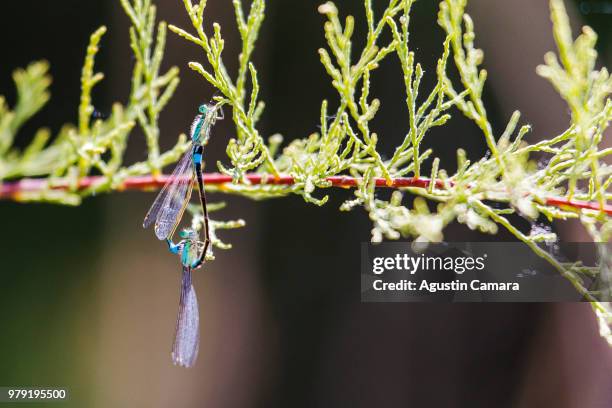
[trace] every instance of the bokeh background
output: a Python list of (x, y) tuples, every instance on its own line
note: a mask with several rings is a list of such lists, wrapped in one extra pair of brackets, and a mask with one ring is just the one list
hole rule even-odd
[[(116, 194), (88, 199), (78, 208), (0, 202), (0, 385), (67, 386), (72, 392), (71, 402), (52, 406), (97, 407), (564, 407), (612, 407), (612, 355), (599, 336), (588, 305), (574, 304), (361, 304), (359, 300), (359, 244), (369, 239), (369, 222), (364, 212), (338, 213), (338, 206), (350, 193), (338, 191), (324, 208), (315, 208), (296, 197), (263, 202), (213, 195), (212, 201), (225, 200), (229, 206), (216, 217), (247, 219), (247, 228), (222, 234), (235, 249), (216, 252), (217, 260), (195, 275), (202, 322), (200, 356), (195, 368), (187, 370), (171, 366), (170, 352), (178, 300), (179, 264), (141, 223), (154, 195), (141, 193)], [(41, 125), (57, 131), (63, 123), (76, 121), (81, 66), (89, 34), (102, 24), (110, 27), (96, 65), (107, 77), (94, 94), (98, 112), (108, 112), (113, 102), (127, 100), (133, 60), (128, 46), (128, 21), (117, 1), (31, 0), (27, 2), (4, 2), (0, 8), (0, 93), (15, 101), (10, 72), (40, 58), (50, 61), (53, 78), (52, 101), (21, 133), (24, 141)], [(498, 131), (516, 108), (534, 128), (531, 140), (556, 134), (568, 124), (566, 108), (548, 84), (536, 76), (535, 68), (546, 51), (555, 49), (545, 0), (471, 0), (468, 10), (475, 19), (479, 45), (484, 49), (490, 76), (485, 100)], [(262, 126), (265, 134), (281, 133), (289, 140), (316, 132), (321, 98), (337, 101), (316, 53), (324, 43), (321, 17), (316, 11), (319, 2), (270, 0), (255, 59), (267, 108)], [(161, 119), (162, 143), (168, 148), (190, 124), (199, 103), (209, 100), (214, 91), (186, 67), (186, 61), (203, 59), (196, 48), (169, 33), (165, 66), (179, 65), (183, 82)], [(399, 68), (392, 59), (381, 67), (372, 92), (384, 102), (375, 126), (388, 150), (402, 137), (401, 119), (404, 115)], [(443, 37), (435, 22), (437, 1), (420, 1), (415, 5), (411, 42), (431, 84)], [(453, 168), (456, 148), (462, 146), (476, 159), (486, 148), (475, 126), (456, 115), (450, 125), (433, 133), (430, 142), (446, 166)], [(576, 30), (587, 21), (600, 35), (600, 51), (604, 65), (612, 56), (610, 2), (567, 2)], [(221, 22), (226, 40), (228, 67), (233, 70), (238, 39), (230, 0), (209, 0), (207, 20)], [(234, 134), (230, 122), (219, 122), (207, 152), (209, 164), (223, 158), (225, 142)], [(160, 18), (180, 26), (189, 26), (180, 0), (158, 0)], [(458, 225), (447, 231), (447, 240), (487, 240)], [(356, 15), (358, 24), (364, 21), (360, 1), (336, 1), (342, 12)], [(146, 152), (141, 136), (136, 134), (130, 144), (129, 160), (141, 160)], [(570, 226), (559, 231), (567, 241), (585, 239), (578, 227)]]

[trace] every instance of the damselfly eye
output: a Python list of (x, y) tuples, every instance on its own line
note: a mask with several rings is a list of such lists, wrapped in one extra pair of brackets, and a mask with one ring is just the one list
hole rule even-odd
[(208, 109), (207, 105), (201, 105), (199, 108), (199, 112), (202, 114), (206, 114), (208, 110)]

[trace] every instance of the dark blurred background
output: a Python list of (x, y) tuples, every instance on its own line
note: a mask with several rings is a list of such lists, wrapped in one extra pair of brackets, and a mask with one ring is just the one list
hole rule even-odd
[[(78, 208), (0, 203), (1, 232), (0, 243), (0, 386), (23, 385), (69, 387), (74, 407), (379, 407), (612, 407), (612, 356), (599, 335), (588, 304), (472, 304), (436, 305), (359, 303), (359, 245), (369, 239), (370, 224), (364, 212), (338, 213), (338, 207), (351, 193), (335, 190), (329, 204), (318, 209), (296, 197), (262, 202), (213, 195), (213, 200), (227, 200), (229, 205), (217, 218), (246, 218), (247, 228), (222, 234), (235, 248), (229, 252), (216, 250), (217, 260), (194, 277), (200, 302), (202, 344), (197, 366), (189, 371), (171, 366), (170, 353), (178, 299), (179, 265), (140, 223), (154, 195), (137, 193), (116, 194), (87, 200)], [(128, 43), (128, 21), (117, 1), (33, 0), (26, 2), (5, 2), (0, 10), (0, 94), (15, 102), (10, 72), (37, 59), (49, 60), (53, 77), (52, 101), (20, 134), (23, 144), (39, 126), (48, 126), (56, 133), (64, 122), (76, 122), (80, 71), (89, 35), (101, 24), (109, 26), (96, 65), (107, 77), (94, 94), (97, 111), (108, 112), (113, 102), (127, 99), (133, 62)], [(546, 1), (471, 0), (468, 10), (473, 15), (490, 74), (485, 100), (498, 134), (515, 108), (524, 112), (523, 120), (534, 125), (533, 140), (558, 134), (568, 123), (566, 108), (550, 86), (534, 74), (545, 52), (554, 48)], [(319, 62), (317, 49), (325, 44), (321, 16), (315, 11), (320, 2), (270, 0), (255, 59), (267, 107), (262, 125), (265, 134), (282, 133), (287, 141), (316, 131), (322, 97), (337, 102), (329, 80)], [(195, 47), (170, 34), (164, 66), (179, 65), (183, 82), (161, 119), (162, 144), (168, 148), (190, 124), (199, 103), (209, 100), (214, 91), (186, 66), (186, 61), (203, 59)], [(405, 112), (398, 65), (391, 57), (377, 72), (372, 94), (384, 102), (374, 126), (387, 152), (403, 137)], [(414, 8), (411, 43), (426, 71), (425, 88), (431, 87), (443, 36), (435, 22), (437, 1), (418, 1)], [(463, 146), (474, 159), (486, 152), (482, 137), (475, 126), (456, 115), (449, 126), (435, 131), (429, 139), (446, 168), (454, 168), (456, 148)], [(586, 22), (599, 32), (602, 64), (612, 56), (610, 2), (568, 2), (576, 30)], [(207, 21), (220, 21), (226, 40), (226, 60), (233, 71), (238, 39), (230, 0), (210, 0)], [(211, 165), (223, 157), (225, 142), (234, 134), (229, 120), (217, 125), (206, 159)], [(181, 0), (158, 0), (160, 19), (188, 28)], [(359, 1), (336, 1), (343, 15), (350, 13), (357, 17), (357, 45), (363, 40), (363, 11)], [(489, 240), (460, 226), (452, 226), (445, 237), (450, 241)], [(134, 134), (127, 160), (140, 160), (146, 155), (142, 135)], [(585, 236), (574, 226), (560, 230), (565, 240), (582, 240)], [(380, 11), (383, 1), (374, 1)]]

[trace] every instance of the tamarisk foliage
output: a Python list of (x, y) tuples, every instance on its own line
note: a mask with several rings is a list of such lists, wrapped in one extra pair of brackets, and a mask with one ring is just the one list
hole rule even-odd
[[(86, 54), (81, 79), (81, 95), (77, 115), (77, 125), (66, 125), (52, 143), (48, 144), (51, 134), (45, 128), (38, 132), (29, 146), (22, 153), (10, 147), (21, 125), (35, 114), (46, 104), (50, 97), (48, 89), (51, 79), (48, 73), (48, 64), (44, 62), (34, 63), (24, 70), (15, 71), (14, 77), (18, 92), (17, 104), (13, 110), (8, 109), (3, 99), (0, 105), (0, 120), (2, 131), (0, 138), (0, 180), (48, 175), (48, 188), (32, 194), (28, 193), (16, 198), (22, 201), (47, 201), (73, 205), (79, 204), (82, 197), (111, 190), (129, 176), (152, 174), (159, 174), (162, 167), (177, 160), (187, 147), (185, 136), (181, 137), (175, 147), (162, 155), (159, 154), (157, 116), (173, 94), (179, 82), (178, 68), (174, 67), (164, 74), (159, 72), (165, 44), (166, 24), (161, 22), (157, 28), (157, 41), (154, 47), (153, 38), (155, 30), (155, 8), (148, 0), (120, 1), (133, 24), (130, 31), (132, 47), (136, 61), (132, 75), (131, 97), (126, 106), (116, 102), (107, 118), (93, 118), (95, 110), (91, 97), (92, 91), (104, 78), (104, 74), (95, 72), (94, 62), (107, 27), (101, 27), (92, 34)], [(123, 158), (129, 135), (139, 124), (147, 138), (149, 157), (147, 161), (124, 166)], [(85, 190), (78, 189), (78, 180), (93, 172), (103, 175), (104, 180)], [(58, 180), (69, 181), (70, 188), (61, 190), (52, 188)]]
[[(320, 193), (330, 187), (329, 177), (341, 175), (354, 177), (360, 181), (354, 198), (344, 203), (340, 209), (347, 211), (361, 206), (373, 221), (372, 240), (411, 238), (426, 242), (442, 241), (445, 227), (454, 220), (483, 233), (494, 234), (504, 228), (555, 266), (592, 304), (600, 319), (602, 334), (612, 343), (609, 326), (612, 321), (612, 311), (609, 304), (597, 302), (583, 285), (582, 277), (591, 271), (581, 265), (560, 263), (539, 243), (557, 240), (553, 233), (537, 231), (523, 232), (511, 222), (510, 215), (516, 214), (534, 222), (541, 215), (551, 220), (579, 219), (596, 242), (608, 242), (612, 233), (609, 205), (612, 168), (604, 162), (612, 150), (600, 147), (607, 127), (612, 119), (612, 81), (606, 69), (596, 70), (595, 34), (589, 27), (574, 41), (562, 0), (551, 0), (551, 12), (559, 57), (552, 53), (545, 55), (545, 64), (537, 68), (539, 74), (550, 82), (567, 102), (571, 112), (571, 126), (564, 132), (531, 145), (523, 140), (531, 127), (520, 124), (521, 114), (516, 110), (501, 134), (495, 134), (482, 98), (488, 72), (482, 68), (483, 52), (477, 48), (473, 22), (465, 12), (467, 0), (445, 0), (440, 3), (438, 23), (446, 35), (435, 73), (436, 83), (432, 90), (423, 89), (422, 82), (425, 73), (410, 45), (410, 17), (414, 0), (390, 0), (381, 16), (375, 16), (371, 0), (364, 0), (367, 31), (365, 45), (359, 49), (351, 42), (356, 28), (353, 16), (341, 17), (338, 8), (330, 1), (317, 8), (326, 20), (324, 28), (327, 47), (319, 50), (320, 59), (339, 97), (336, 105), (324, 100), (321, 104), (320, 131), (282, 146), (282, 136), (274, 135), (266, 140), (256, 126), (265, 105), (258, 99), (260, 87), (255, 66), (250, 60), (264, 16), (265, 0), (252, 0), (247, 16), (241, 0), (232, 0), (242, 44), (237, 75), (233, 77), (225, 68), (221, 27), (213, 22), (211, 37), (206, 34), (205, 1), (182, 0), (192, 25), (191, 31), (170, 25), (170, 30), (203, 49), (206, 63), (192, 62), (188, 65), (220, 92), (218, 99), (231, 106), (236, 127), (236, 138), (229, 141), (227, 151), (231, 166), (219, 163), (219, 171), (234, 178), (235, 184), (224, 186), (224, 190), (256, 198), (298, 194), (308, 202), (323, 206), (329, 197)], [(402, 69), (406, 108), (404, 138), (391, 157), (383, 157), (377, 148), (379, 136), (371, 125), (382, 103), (370, 90), (380, 61), (395, 58)], [(471, 162), (462, 149), (457, 152), (457, 172), (449, 173), (432, 150), (421, 149), (422, 143), (432, 128), (445, 125), (454, 112), (471, 119), (481, 132), (490, 152), (480, 160)], [(427, 181), (426, 186), (398, 189), (387, 201), (376, 196), (375, 179), (383, 178), (390, 184), (397, 178), (406, 176)], [(292, 186), (249, 185), (244, 173), (253, 170), (273, 178), (280, 173), (290, 175), (296, 181)], [(552, 196), (570, 202), (574, 200), (596, 202), (591, 208), (558, 207), (550, 204)], [(547, 155), (546, 165), (539, 168), (531, 161), (532, 153)], [(459, 74), (460, 82), (454, 84), (447, 70), (452, 63)], [(417, 197), (410, 206), (404, 203), (405, 192)], [(423, 164), (430, 160), (431, 174), (423, 174)], [(434, 212), (428, 202), (438, 203)], [(609, 259), (610, 254), (601, 253), (602, 259)], [(602, 273), (612, 274), (605, 266)], [(250, 80), (250, 94), (245, 90)]]
[[(209, 188), (259, 199), (298, 194), (307, 202), (324, 206), (334, 179), (347, 177), (357, 182), (353, 197), (341, 206), (343, 212), (363, 208), (372, 222), (372, 240), (409, 238), (421, 242), (443, 241), (445, 227), (454, 221), (491, 235), (504, 228), (557, 268), (593, 306), (598, 316), (602, 333), (612, 345), (612, 306), (596, 300), (583, 281), (593, 270), (582, 265), (559, 262), (543, 244), (558, 239), (553, 233), (536, 228), (526, 232), (515, 225), (516, 215), (533, 222), (544, 216), (548, 221), (577, 219), (596, 242), (609, 242), (612, 234), (610, 201), (612, 180), (611, 149), (602, 145), (612, 117), (612, 80), (606, 68), (596, 68), (596, 34), (588, 27), (574, 40), (562, 0), (550, 0), (557, 53), (548, 53), (536, 71), (556, 89), (570, 110), (570, 126), (559, 135), (543, 135), (532, 145), (523, 140), (531, 128), (521, 124), (521, 114), (516, 110), (499, 135), (493, 129), (482, 97), (488, 74), (482, 67), (484, 55), (477, 47), (473, 21), (465, 12), (467, 0), (441, 0), (437, 20), (445, 35), (435, 72), (425, 72), (410, 44), (412, 0), (389, 0), (383, 14), (375, 15), (371, 0), (364, 0), (365, 27), (356, 27), (353, 16), (344, 16), (331, 1), (317, 8), (323, 17), (326, 46), (319, 50), (320, 59), (338, 99), (321, 101), (319, 128), (313, 134), (284, 143), (281, 135), (264, 136), (257, 126), (266, 106), (260, 98), (260, 82), (252, 58), (265, 16), (266, 0), (251, 0), (247, 8), (242, 0), (232, 0), (241, 43), (237, 72), (230, 74), (224, 62), (226, 55), (221, 25), (207, 22), (206, 0), (177, 0), (187, 13), (192, 27), (184, 28), (155, 22), (155, 9), (150, 0), (120, 0), (131, 22), (130, 43), (135, 58), (129, 102), (115, 105), (107, 119), (91, 118), (94, 109), (90, 92), (104, 77), (93, 69), (104, 26), (91, 36), (81, 79), (82, 91), (76, 125), (67, 125), (53, 139), (46, 129), (39, 130), (23, 151), (13, 147), (17, 132), (49, 101), (48, 65), (42, 61), (14, 73), (18, 99), (12, 108), (0, 97), (0, 182), (45, 176), (45, 188), (11, 193), (10, 198), (21, 201), (45, 201), (76, 206), (86, 196), (123, 189), (128, 179), (143, 175), (160, 176), (162, 168), (178, 160), (189, 144), (183, 134), (171, 150), (160, 153), (158, 117), (174, 94), (179, 80), (177, 67), (160, 73), (167, 28), (203, 51), (202, 61), (188, 64), (219, 93), (215, 99), (228, 107), (237, 132), (227, 143), (227, 161), (218, 162), (219, 171), (234, 182)], [(405, 113), (397, 122), (401, 140), (389, 158), (379, 152), (379, 136), (373, 122), (383, 102), (371, 93), (372, 84), (383, 59), (397, 62), (403, 75), (397, 79), (405, 92)], [(421, 147), (433, 128), (446, 125), (453, 114), (466, 116), (480, 131), (489, 151), (478, 161), (469, 161), (464, 150), (457, 151), (456, 171), (449, 171), (433, 150)], [(143, 132), (149, 150), (145, 161), (126, 165), (123, 160), (128, 138), (138, 126)], [(603, 262), (601, 270), (604, 291), (612, 290), (611, 262)], [(376, 194), (381, 181), (397, 188), (388, 200)], [(212, 222), (213, 230), (243, 226), (244, 221)], [(352, 40), (356, 30), (366, 33), (364, 45), (357, 47)], [(425, 74), (436, 80), (432, 89), (424, 89)], [(93, 183), (80, 183), (91, 174), (103, 175)], [(401, 188), (396, 180), (408, 177), (415, 182)], [(213, 242), (218, 248), (227, 248), (212, 231)], [(193, 226), (197, 229), (202, 217), (194, 210)], [(533, 162), (535, 154), (547, 159), (540, 167)], [(450, 80), (449, 69), (457, 71), (460, 80)], [(601, 260), (611, 259), (602, 245)], [(273, 183), (282, 179), (291, 183)]]
[[(0, 96), (0, 186), (3, 181), (34, 176), (46, 176), (44, 188), (23, 191), (10, 195), (12, 199), (23, 202), (49, 202), (67, 205), (79, 205), (83, 198), (106, 192), (121, 190), (125, 181), (132, 177), (146, 175), (160, 176), (163, 168), (177, 161), (190, 146), (185, 134), (180, 135), (174, 147), (162, 153), (159, 148), (159, 115), (174, 95), (179, 82), (179, 70), (176, 66), (162, 73), (160, 69), (164, 54), (167, 30), (166, 22), (156, 23), (156, 7), (148, 0), (119, 0), (131, 22), (130, 44), (135, 60), (131, 78), (131, 92), (127, 104), (115, 103), (108, 118), (96, 118), (91, 92), (104, 78), (104, 74), (95, 72), (94, 62), (107, 27), (101, 27), (92, 34), (87, 49), (81, 77), (81, 93), (76, 125), (66, 124), (50, 144), (51, 135), (48, 129), (40, 129), (23, 152), (13, 147), (13, 142), (24, 123), (42, 109), (50, 98), (49, 87), (51, 80), (46, 62), (37, 62), (22, 70), (17, 70), (13, 75), (17, 90), (17, 103), (11, 110)], [(124, 163), (124, 156), (129, 136), (139, 126), (145, 136), (148, 153), (145, 161), (128, 164)], [(211, 228), (224, 229), (243, 226), (242, 220), (227, 222), (213, 221)], [(81, 181), (91, 173), (101, 175), (94, 184), (82, 188)], [(213, 244), (220, 248), (230, 247), (217, 238), (213, 230)]]

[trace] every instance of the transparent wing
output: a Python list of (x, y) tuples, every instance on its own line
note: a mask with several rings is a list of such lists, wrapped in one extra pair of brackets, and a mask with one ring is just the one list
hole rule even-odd
[(172, 359), (174, 364), (185, 367), (192, 367), (196, 361), (199, 349), (199, 315), (197, 297), (192, 283), (191, 268), (187, 266), (183, 266), (183, 270), (179, 309), (177, 320), (175, 336), (172, 351)]
[(144, 220), (143, 224), (144, 228), (149, 228), (154, 222), (156, 236), (161, 240), (168, 238), (177, 223), (177, 219), (181, 214), (185, 203), (189, 198), (193, 181), (193, 177), (191, 151), (188, 151), (181, 159), (175, 168), (169, 179), (155, 200)]
[(179, 162), (175, 167), (170, 177), (156, 198), (144, 219), (143, 224), (144, 228), (148, 228), (156, 221), (161, 210), (167, 202), (167, 198), (175, 193), (183, 176), (189, 177), (191, 174), (184, 174), (190, 169), (191, 159), (191, 151), (187, 151), (183, 156)]

